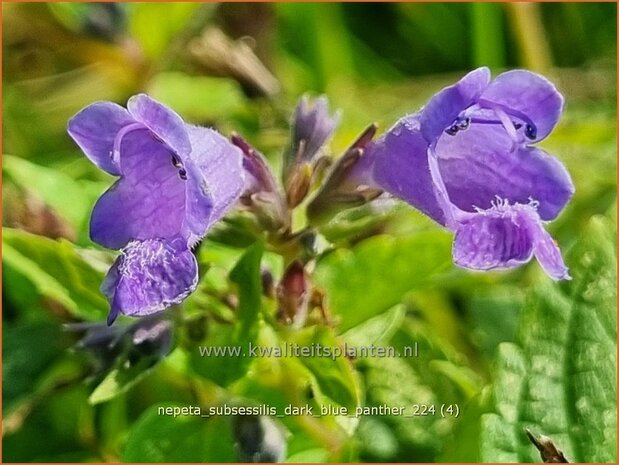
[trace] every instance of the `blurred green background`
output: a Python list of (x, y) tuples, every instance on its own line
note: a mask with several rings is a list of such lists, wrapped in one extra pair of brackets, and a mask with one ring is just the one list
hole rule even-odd
[[(402, 115), (416, 110), (434, 93), (476, 66), (489, 65), (494, 73), (520, 66), (549, 76), (566, 97), (566, 111), (555, 132), (541, 145), (566, 163), (577, 188), (575, 199), (549, 228), (567, 255), (575, 280), (556, 286), (534, 264), (506, 273), (471, 274), (450, 266), (450, 237), (405, 205), (388, 213), (379, 235), (362, 241), (355, 218), (324, 233), (341, 249), (319, 261), (315, 278), (342, 324), (324, 337), (367, 342), (369, 337), (397, 346), (420, 342), (421, 360), (365, 360), (353, 365), (287, 367), (335, 403), (360, 402), (367, 404), (457, 403), (464, 410), (459, 418), (367, 418), (358, 422), (284, 420), (290, 461), (536, 461), (540, 458), (521, 432), (524, 425), (552, 437), (573, 461), (616, 461), (616, 251), (616, 4), (612, 3), (276, 3), (3, 4), (3, 158), (3, 461), (238, 461), (223, 424), (186, 422), (184, 429), (152, 413), (153, 404), (165, 402), (214, 404), (233, 395), (260, 402), (286, 403), (302, 394), (303, 382), (286, 391), (257, 367), (231, 384), (187, 361), (189, 351), (178, 349), (145, 378), (105, 402), (91, 402), (92, 382), (84, 379), (85, 360), (67, 350), (76, 337), (61, 330), (62, 323), (102, 319), (108, 308), (97, 288), (112, 254), (92, 246), (87, 229), (90, 208), (112, 179), (92, 166), (66, 135), (66, 121), (83, 106), (100, 99), (124, 104), (129, 96), (142, 91), (171, 106), (188, 121), (243, 135), (277, 165), (289, 137), (289, 117), (296, 101), (303, 93), (327, 94), (333, 107), (342, 110), (341, 124), (331, 144), (331, 154), (340, 154), (371, 121), (385, 130)], [(192, 308), (212, 304), (210, 290), (228, 286), (227, 273), (243, 251), (212, 242), (201, 253), (211, 281), (187, 303)], [(580, 378), (590, 363), (597, 368)]]

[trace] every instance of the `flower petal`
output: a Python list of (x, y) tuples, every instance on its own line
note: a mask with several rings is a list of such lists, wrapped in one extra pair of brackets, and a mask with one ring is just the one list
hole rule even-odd
[(245, 180), (243, 196), (247, 196), (259, 192), (278, 192), (278, 185), (265, 157), (240, 136), (236, 134), (231, 137), (232, 142), (236, 147), (240, 148), (243, 154), (242, 162)]
[(117, 133), (124, 127), (135, 122), (131, 115), (123, 107), (111, 102), (96, 102), (83, 109), (70, 119), (67, 128), (69, 134), (91, 161), (99, 168), (113, 175), (120, 175), (119, 168), (112, 158), (113, 145)]
[(127, 103), (127, 107), (130, 114), (138, 121), (142, 123), (147, 127), (160, 139), (164, 142), (176, 153), (182, 157), (187, 156), (191, 151), (191, 146), (188, 135), (185, 130), (185, 124), (180, 116), (168, 107), (154, 100), (145, 94), (139, 94), (130, 98)]
[(463, 267), (480, 270), (499, 268), (511, 268), (529, 261), (534, 254), (545, 272), (554, 280), (571, 279), (564, 263), (558, 246), (545, 229), (534, 207), (530, 205), (509, 205), (504, 201), (499, 201), (491, 209), (480, 212), (461, 224), (456, 233), (453, 250), (453, 259), (456, 264)]
[(446, 128), (450, 126), (462, 111), (471, 105), (474, 104), (487, 86), (490, 80), (490, 70), (486, 67), (480, 67), (466, 75), (454, 85), (445, 88), (433, 96), (428, 103), (421, 111), (420, 121), (421, 131), (428, 144), (433, 144)]
[(554, 280), (564, 280), (571, 279), (569, 271), (564, 262), (557, 243), (543, 227), (540, 223), (536, 223), (536, 227), (533, 251), (538, 261), (546, 273)]
[(523, 146), (515, 147), (512, 141), (501, 125), (471, 124), (468, 129), (458, 132), (455, 136), (445, 135), (440, 138), (436, 149), (441, 174), (444, 181), (451, 201), (462, 210), (475, 212), (475, 207), (488, 209), (497, 196), (508, 200), (512, 203), (520, 203), (525, 204), (532, 200), (539, 202), (538, 213), (543, 220), (550, 220), (557, 216), (574, 193), (574, 187), (568, 172), (558, 159), (537, 148)]
[(381, 188), (395, 196), (404, 200), (439, 223), (444, 224), (444, 214), (435, 194), (435, 190), (430, 171), (427, 152), (428, 144), (419, 130), (419, 119), (417, 115), (411, 115), (402, 119), (388, 132), (375, 142), (369, 145), (362, 159), (366, 163), (373, 160), (373, 181)]
[(474, 215), (460, 226), (456, 232), (453, 249), (453, 260), (458, 266), (479, 270), (486, 270), (498, 268), (511, 268), (527, 262), (531, 259), (533, 252), (533, 243), (528, 222), (528, 218), (513, 207), (506, 211), (492, 209)]
[[(193, 150), (191, 157), (193, 166), (187, 165), (188, 181), (194, 176), (199, 177), (200, 181), (188, 183), (187, 200), (187, 223), (190, 231), (190, 242), (194, 242), (203, 236), (211, 225), (222, 217), (233, 206), (240, 196), (243, 190), (245, 181), (242, 162), (243, 156), (241, 150), (220, 134), (211, 129), (186, 125), (186, 130), (189, 136)], [(207, 193), (209, 197), (209, 202), (204, 198)]]
[(130, 241), (155, 238), (171, 239), (180, 235), (185, 213), (185, 196), (187, 181), (180, 179), (178, 170), (173, 166), (171, 153), (168, 147), (155, 139), (148, 129), (138, 129), (125, 135), (120, 145), (122, 177), (97, 201), (91, 216), (90, 233), (92, 240), (108, 248), (119, 249)]
[(119, 314), (134, 316), (143, 316), (161, 311), (172, 305), (180, 303), (195, 289), (198, 279), (198, 272), (196, 259), (190, 250), (186, 248), (182, 239), (174, 242), (157, 239), (142, 241), (132, 241), (124, 249), (108, 273), (101, 288), (102, 292), (107, 296), (111, 306), (107, 324), (111, 324)]
[(517, 112), (522, 114), (535, 125), (536, 133), (530, 140), (537, 141), (545, 138), (552, 131), (558, 120), (563, 108), (564, 99), (553, 84), (542, 76), (525, 70), (513, 70), (501, 74), (495, 78), (480, 96), (479, 103), (481, 107), (490, 107), (494, 105), (499, 105), (508, 112)]

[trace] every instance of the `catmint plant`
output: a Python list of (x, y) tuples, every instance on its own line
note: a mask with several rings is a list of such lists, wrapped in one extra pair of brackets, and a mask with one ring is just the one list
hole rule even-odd
[[(390, 130), (375, 140), (376, 125), (370, 125), (324, 176), (320, 150), (337, 126), (340, 112), (330, 113), (326, 96), (312, 101), (304, 96), (296, 108), (292, 122), (291, 141), (285, 153), (281, 186), (265, 158), (237, 133), (229, 141), (216, 131), (187, 124), (174, 111), (143, 94), (130, 98), (126, 109), (111, 102), (98, 102), (87, 107), (70, 120), (68, 131), (89, 159), (102, 170), (119, 178), (93, 208), (90, 226), (91, 239), (104, 247), (121, 251), (100, 288), (110, 301), (109, 325), (119, 314), (142, 316), (158, 312), (184, 300), (197, 286), (198, 266), (192, 250), (209, 229), (237, 203), (255, 217), (259, 236), (284, 257), (287, 273), (277, 289), (281, 315), (295, 316), (295, 326), (304, 324), (308, 304), (292, 276), (310, 278), (305, 269), (316, 255), (306, 243), (338, 210), (363, 205), (386, 192), (405, 201), (454, 233), (453, 261), (461, 267), (478, 270), (512, 268), (530, 261), (534, 255), (551, 279), (570, 279), (557, 245), (543, 226), (558, 216), (574, 193), (573, 181), (560, 161), (535, 145), (550, 134), (562, 113), (564, 100), (553, 84), (543, 77), (525, 70), (508, 71), (491, 80), (488, 68), (479, 68), (433, 96), (421, 110), (400, 119)], [(307, 205), (307, 224), (296, 230), (293, 211), (316, 186), (317, 191)]]

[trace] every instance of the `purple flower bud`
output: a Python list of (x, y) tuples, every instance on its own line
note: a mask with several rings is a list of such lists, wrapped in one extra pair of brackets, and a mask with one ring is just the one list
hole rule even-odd
[(233, 134), (231, 138), (232, 143), (241, 149), (243, 156), (243, 167), (245, 171), (245, 187), (240, 199), (241, 203), (254, 213), (264, 227), (270, 230), (286, 230), (290, 225), (290, 212), (271, 170), (264, 156), (253, 148), (239, 134)]
[(197, 278), (197, 267), (190, 250), (205, 234), (237, 201), (245, 184), (241, 151), (215, 131), (186, 124), (174, 111), (141, 93), (128, 100), (127, 110), (111, 102), (97, 102), (82, 110), (69, 121), (68, 132), (91, 161), (101, 169), (120, 178), (97, 202), (91, 215), (90, 232), (92, 240), (106, 247), (124, 250), (105, 279), (104, 290), (111, 303), (110, 324), (119, 313), (140, 316), (161, 310), (184, 299), (194, 289)]
[(371, 142), (377, 130), (377, 124), (369, 125), (351, 146), (333, 165), (329, 171), (320, 189), (309, 204), (307, 210), (308, 216), (315, 226), (324, 223), (341, 210), (362, 205), (378, 197), (382, 192), (381, 188), (365, 183), (366, 172), (371, 169), (373, 159), (365, 157), (365, 150)]
[(357, 177), (372, 185), (377, 186), (402, 199), (456, 233), (454, 260), (458, 265), (474, 269), (510, 268), (529, 261), (534, 254), (547, 273), (554, 279), (568, 279), (569, 275), (556, 245), (543, 228), (543, 222), (555, 219), (574, 193), (574, 187), (567, 171), (558, 159), (531, 145), (549, 135), (558, 120), (563, 108), (563, 97), (551, 83), (541, 76), (524, 70), (505, 72), (491, 82), (488, 68), (480, 68), (468, 74), (457, 83), (440, 91), (418, 113), (404, 117), (390, 130), (366, 148), (367, 168)]
[(310, 189), (317, 162), (317, 156), (321, 148), (332, 134), (339, 121), (339, 112), (333, 115), (329, 115), (329, 106), (327, 96), (322, 96), (311, 102), (308, 96), (303, 96), (296, 107), (292, 124), (292, 138), (291, 145), (285, 156), (284, 163), (283, 178), (287, 199), (291, 207), (297, 206), (305, 197)]
[(305, 162), (311, 162), (320, 149), (329, 138), (339, 122), (340, 117), (339, 112), (329, 116), (329, 103), (326, 96), (321, 96), (311, 102), (308, 96), (303, 96), (297, 105), (294, 115), (292, 130), (293, 145), (294, 149), (291, 154), (298, 158), (292, 162), (304, 161)]

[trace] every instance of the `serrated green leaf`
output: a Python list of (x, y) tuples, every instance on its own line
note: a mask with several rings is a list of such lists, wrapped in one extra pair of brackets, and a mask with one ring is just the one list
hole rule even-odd
[[(541, 456), (523, 432), (526, 427), (534, 434), (548, 436), (571, 462), (615, 462), (617, 441), (616, 430), (616, 361), (616, 247), (612, 224), (606, 220), (594, 217), (580, 240), (567, 256), (567, 263), (571, 265), (572, 281), (556, 283), (546, 279), (532, 290), (523, 309), (516, 343), (500, 344), (492, 388), (493, 398), (486, 413), (476, 418), (469, 416), (469, 429), (480, 425), (478, 438), (464, 457), (458, 455), (457, 460), (500, 462), (539, 462)], [(444, 458), (452, 461), (456, 456), (448, 452)], [(465, 427), (453, 442), (459, 444)]]
[(428, 282), (439, 274), (452, 266), (450, 250), (451, 240), (449, 235), (439, 230), (407, 237), (376, 236), (361, 243), (351, 250), (338, 250), (326, 257), (318, 263), (314, 276), (316, 284), (325, 290), (330, 310), (341, 319), (338, 330), (345, 331), (387, 310), (400, 302), (406, 293)]
[[(404, 407), (406, 416), (384, 416), (379, 419), (391, 428), (397, 439), (398, 446), (391, 456), (380, 459), (394, 462), (433, 461), (440, 450), (451, 429), (460, 420), (449, 416), (443, 418), (439, 412), (442, 404), (463, 406), (478, 382), (469, 370), (461, 364), (454, 349), (444, 340), (435, 336), (428, 325), (406, 320), (389, 343), (402, 356), (386, 358), (370, 358), (365, 360), (366, 367), (364, 371), (367, 388), (368, 405), (375, 406), (386, 405), (392, 407)], [(414, 412), (414, 405), (434, 406), (435, 413), (424, 416), (411, 416)], [(417, 356), (404, 357), (406, 347), (413, 347), (417, 344)], [(365, 453), (370, 453), (377, 447), (369, 441), (364, 447)], [(371, 456), (371, 462), (379, 458)]]
[[(569, 254), (567, 260), (572, 266), (573, 281), (558, 285), (547, 281), (532, 293), (523, 312), (519, 341), (522, 349), (519, 357), (515, 348), (509, 359), (513, 361), (503, 370), (517, 378), (495, 393), (499, 418), (487, 421), (496, 421), (498, 425), (490, 425), (482, 430), (482, 459), (493, 461), (500, 457), (499, 453), (486, 452), (486, 447), (504, 451), (513, 451), (520, 460), (529, 461), (539, 460), (538, 454), (523, 436), (522, 427), (528, 427), (533, 432), (551, 437), (570, 460), (584, 462), (616, 462), (616, 456), (616, 265), (616, 250), (610, 225), (599, 219), (594, 219), (580, 243)], [(501, 442), (485, 437), (484, 432), (500, 431), (501, 426), (510, 428), (512, 434), (506, 433)]]
[[(371, 359), (366, 375), (366, 380), (368, 395), (368, 405), (373, 406), (405, 407), (407, 416), (413, 412), (413, 405), (417, 404), (430, 406), (436, 404), (439, 400), (430, 386), (426, 385), (415, 370), (401, 358)], [(446, 421), (432, 416), (415, 417), (391, 416), (378, 417), (387, 424), (396, 436), (399, 447), (395, 450), (393, 455), (384, 459), (388, 461), (431, 461), (431, 457), (440, 446), (440, 424)], [(371, 443), (366, 446), (369, 453), (376, 446)]]
[(98, 290), (103, 278), (103, 273), (95, 269), (82, 258), (74, 245), (64, 240), (54, 240), (15, 229), (3, 228), (3, 268), (6, 294), (13, 302), (18, 303), (24, 308), (39, 307), (47, 300), (60, 305), (74, 316), (88, 320), (97, 320), (104, 319), (108, 309), (107, 303), (103, 295)]

